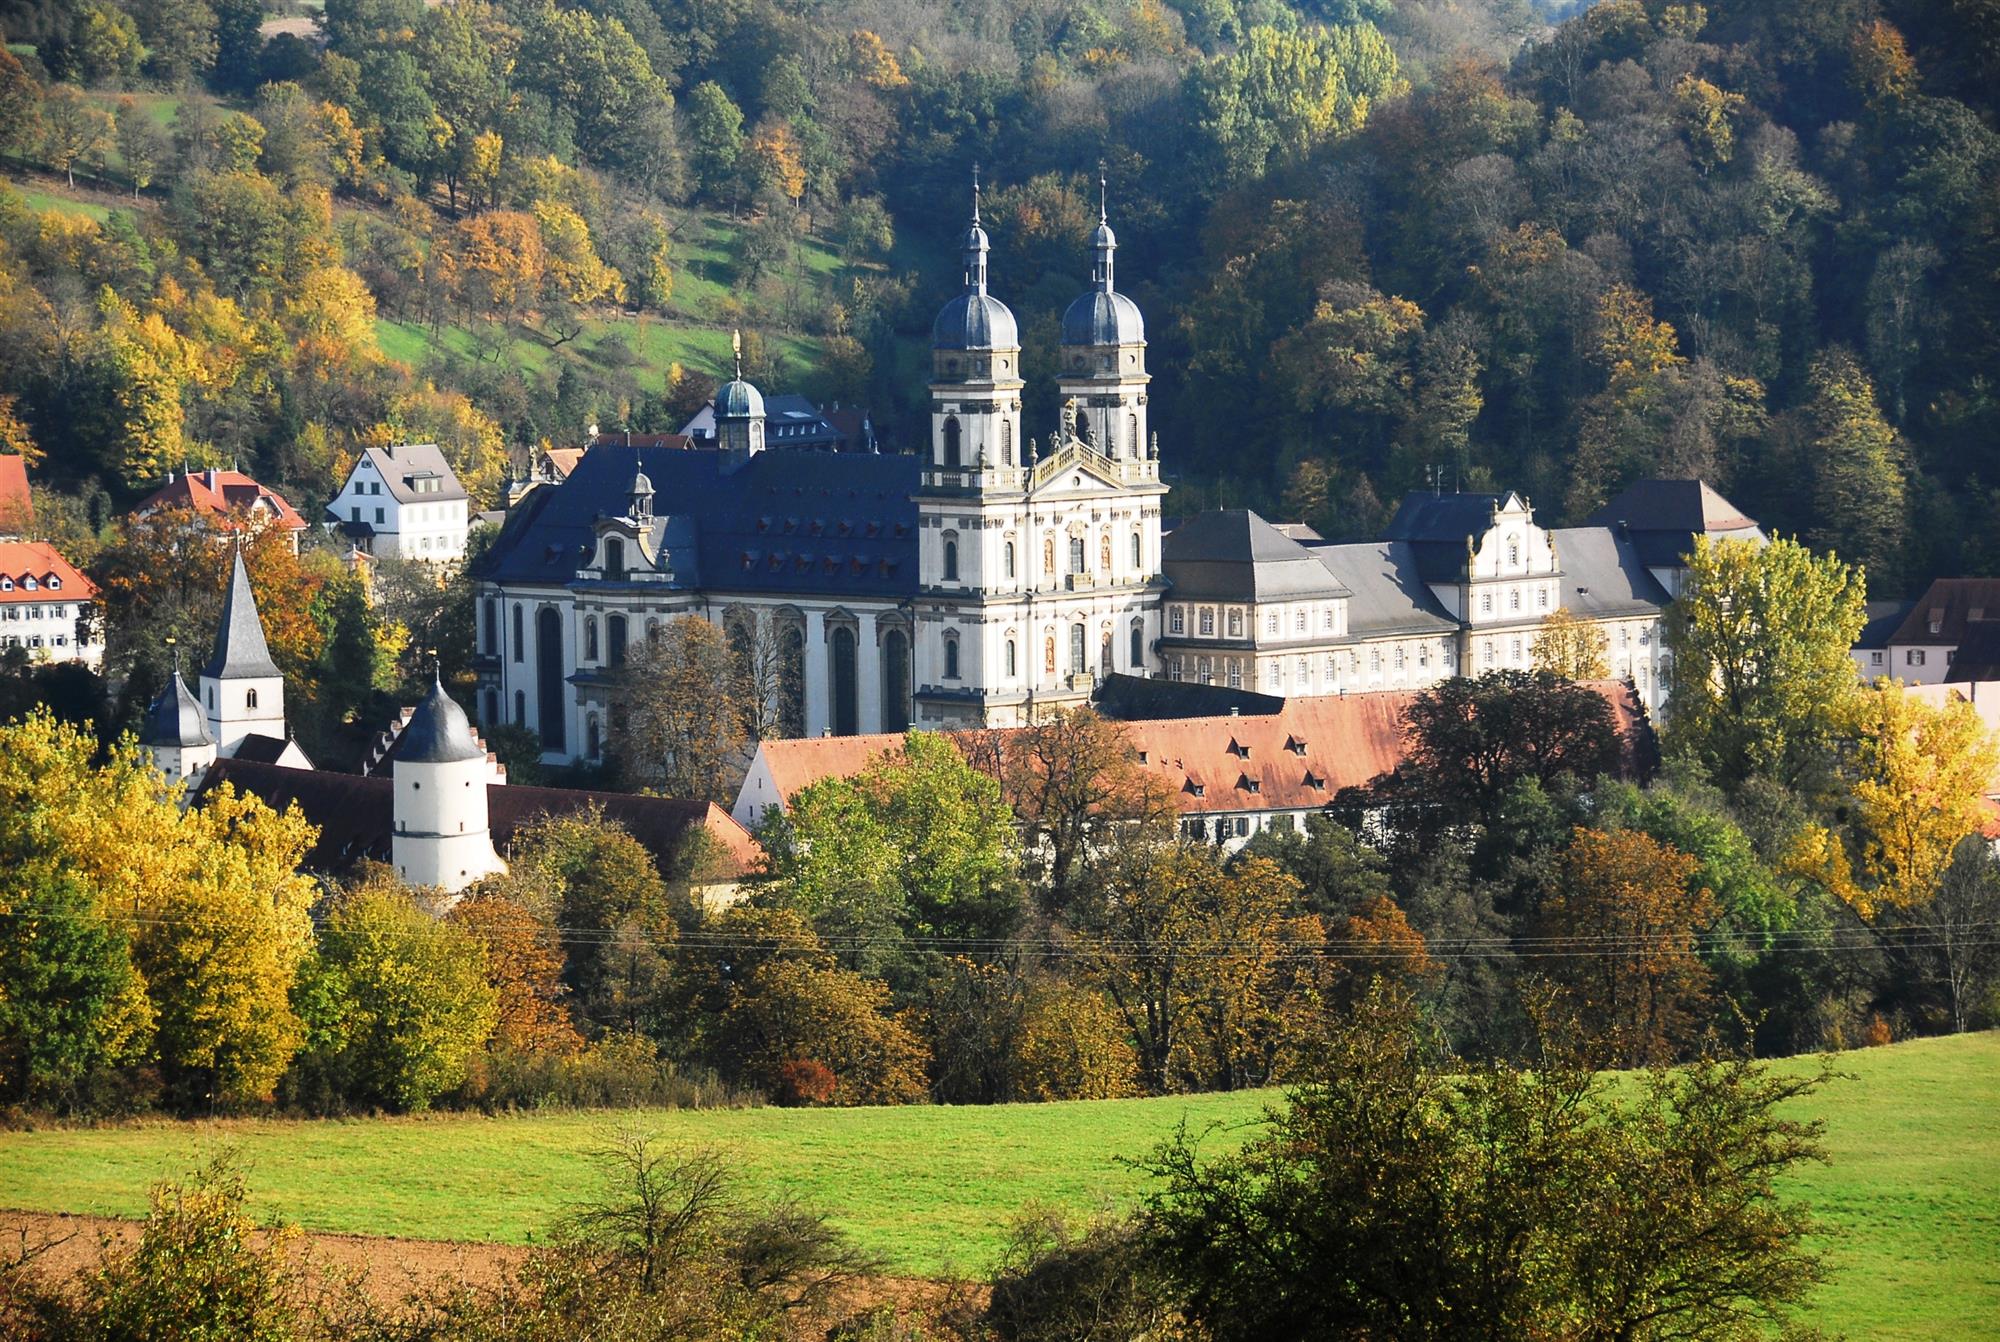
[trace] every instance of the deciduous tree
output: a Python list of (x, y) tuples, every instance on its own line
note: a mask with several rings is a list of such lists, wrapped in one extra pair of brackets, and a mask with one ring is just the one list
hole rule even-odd
[(1565, 608), (1559, 608), (1543, 618), (1529, 650), (1534, 667), (1570, 681), (1605, 680), (1610, 674), (1607, 656), (1609, 645), (1608, 635), (1594, 623), (1581, 619)]
[(656, 635), (633, 645), (617, 680), (620, 712), (612, 716), (607, 746), (631, 781), (666, 796), (727, 802), (743, 766), (748, 741), (735, 663), (724, 631), (703, 618), (668, 619)]

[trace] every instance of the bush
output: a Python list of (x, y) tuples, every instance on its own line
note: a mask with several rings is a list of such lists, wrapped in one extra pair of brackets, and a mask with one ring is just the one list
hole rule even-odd
[(818, 1106), (831, 1102), (837, 1090), (837, 1078), (830, 1068), (815, 1059), (794, 1059), (784, 1063), (778, 1068), (774, 1098), (778, 1104), (790, 1106)]
[(1177, 1314), (1170, 1285), (1156, 1267), (1156, 1254), (1137, 1220), (1106, 1220), (1075, 1225), (1049, 1210), (1031, 1210), (1015, 1225), (994, 1281), (986, 1321), (1001, 1342), (1125, 1342), (1129, 1339), (1171, 1337)]
[(491, 1112), (517, 1109), (590, 1108), (741, 1108), (758, 1102), (756, 1093), (729, 1086), (707, 1069), (684, 1069), (660, 1057), (656, 1046), (643, 1036), (611, 1034), (572, 1054), (526, 1053), (499, 1047), (487, 1054), (481, 1076), (457, 1097), (465, 1104)]

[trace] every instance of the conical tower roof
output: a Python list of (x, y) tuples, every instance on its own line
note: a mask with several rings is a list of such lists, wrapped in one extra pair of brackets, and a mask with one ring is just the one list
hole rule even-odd
[(149, 708), (140, 742), (142, 746), (187, 748), (211, 745), (215, 743), (208, 729), (205, 713), (183, 679), (178, 659), (168, 681)]
[(199, 674), (206, 678), (221, 680), (278, 677), (280, 673), (271, 657), (240, 546), (234, 555), (231, 579), (213, 652)]
[(403, 730), (395, 755), (396, 761), (415, 764), (444, 764), (484, 758), (486, 753), (474, 735), (464, 711), (442, 689), (441, 680), (434, 678), (433, 689), (417, 707)]

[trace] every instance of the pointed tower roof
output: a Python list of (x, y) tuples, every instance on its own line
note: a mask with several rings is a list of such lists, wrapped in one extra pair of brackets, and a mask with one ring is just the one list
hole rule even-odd
[(177, 654), (169, 681), (149, 707), (140, 741), (141, 746), (186, 748), (213, 745), (214, 741), (208, 729), (205, 713), (185, 683)]
[(1116, 237), (1108, 222), (1108, 183), (1100, 173), (1100, 222), (1093, 236), (1094, 262), (1092, 288), (1075, 300), (1063, 314), (1060, 339), (1064, 346), (1101, 346), (1140, 343), (1144, 341), (1144, 321), (1137, 304), (1114, 288), (1114, 257), (1117, 246)]
[(485, 758), (486, 753), (474, 735), (464, 711), (442, 689), (441, 680), (434, 676), (433, 689), (417, 707), (403, 730), (395, 758), (399, 763), (422, 764), (442, 764)]
[(206, 678), (221, 680), (278, 677), (280, 673), (271, 657), (240, 546), (234, 554), (232, 574), (224, 605), (222, 619), (212, 654), (199, 673)]
[(933, 325), (933, 348), (939, 350), (954, 351), (1014, 350), (1019, 348), (1018, 325), (1010, 309), (988, 292), (988, 256), (991, 244), (980, 220), (980, 188), (976, 165), (974, 169), (972, 218), (962, 243), (964, 290), (941, 309)]

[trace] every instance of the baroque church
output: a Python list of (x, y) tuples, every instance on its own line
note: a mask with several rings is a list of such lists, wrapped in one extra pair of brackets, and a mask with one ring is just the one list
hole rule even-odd
[(1149, 427), (1143, 314), (1114, 284), (1115, 235), (1101, 206), (1091, 285), (1062, 315), (1058, 376), (1061, 422), (1046, 443), (1024, 433), (1018, 322), (989, 286), (990, 240), (980, 221), (978, 185), (963, 246), (964, 284), (933, 322), (929, 444), (922, 455), (837, 454), (767, 443), (764, 396), (738, 373), (713, 400), (714, 437), (698, 447), (594, 445), (563, 480), (522, 496), (475, 570), (480, 722), (535, 730), (550, 764), (598, 760), (605, 749), (618, 674), (630, 648), (675, 618), (704, 618), (722, 627), (791, 735), (816, 736), (1021, 725), (1048, 708), (1084, 703), (1108, 676), (1161, 677), (1293, 697), (1421, 687), (1457, 674), (1529, 665), (1539, 622), (1562, 608), (1605, 629), (1611, 668), (1655, 714), (1665, 705), (1661, 621), (1696, 535), (1760, 537), (1757, 526), (1700, 481), (1641, 482), (1580, 528), (1544, 529), (1519, 495), (1412, 494), (1378, 542), (1331, 544), (1241, 510), (1202, 513), (1164, 533), (1158, 440)]

